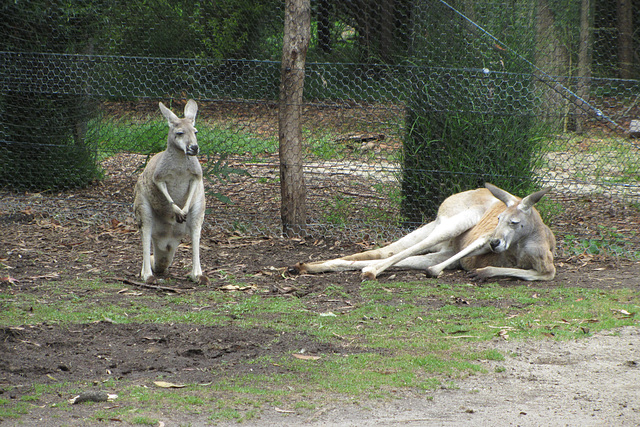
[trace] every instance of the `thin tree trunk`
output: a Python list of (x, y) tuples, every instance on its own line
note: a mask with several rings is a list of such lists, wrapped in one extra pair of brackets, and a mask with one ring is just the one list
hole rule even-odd
[(618, 33), (618, 59), (619, 63), (620, 77), (624, 79), (632, 79), (633, 57), (633, 11), (632, 0), (617, 0), (617, 7)]
[(394, 41), (395, 7), (394, 0), (380, 0), (379, 5), (380, 9), (378, 26), (379, 30), (379, 49), (380, 57), (383, 63), (391, 63), (391, 60), (394, 49), (395, 39)]
[(556, 124), (560, 126), (564, 121), (567, 101), (561, 94), (562, 89), (558, 84), (565, 85), (569, 58), (566, 47), (561, 43), (555, 27), (555, 17), (550, 9), (548, 0), (537, 0), (537, 16), (536, 25), (537, 29), (536, 42), (536, 65), (548, 75), (551, 76), (551, 80), (545, 76), (541, 76), (542, 84), (538, 87), (543, 94), (546, 115), (545, 120), (550, 124)]
[[(585, 102), (589, 102), (591, 73), (592, 32), (592, 4), (591, 0), (581, 0), (580, 37), (578, 53), (578, 80), (576, 94)], [(586, 117), (587, 106), (578, 100), (578, 108), (576, 112), (576, 131), (581, 134), (584, 129), (584, 121)]]
[(306, 227), (306, 189), (304, 180), (301, 120), (301, 107), (303, 100), (303, 95), (305, 64), (310, 35), (310, 0), (286, 0), (285, 8), (284, 38), (281, 71), (281, 80), (279, 110), (279, 146), (281, 189), (281, 216), (284, 235), (290, 237), (302, 234)]

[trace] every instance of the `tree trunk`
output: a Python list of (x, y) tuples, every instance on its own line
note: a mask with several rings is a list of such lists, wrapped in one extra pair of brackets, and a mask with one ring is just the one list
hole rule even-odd
[(392, 57), (394, 50), (394, 41), (395, 7), (394, 0), (379, 0), (379, 5), (380, 9), (378, 25), (379, 33), (379, 53), (382, 62), (388, 64), (392, 62)]
[(310, 34), (310, 0), (286, 0), (285, 8), (284, 38), (281, 71), (281, 81), (279, 107), (279, 146), (281, 189), (281, 216), (284, 235), (289, 237), (302, 234), (306, 227), (306, 191), (303, 172), (303, 160), (301, 118), (301, 107), (303, 100), (303, 91), (306, 55), (308, 49)]
[(563, 90), (561, 85), (566, 85), (567, 66), (569, 62), (567, 48), (562, 44), (555, 26), (555, 17), (549, 6), (548, 0), (537, 0), (536, 39), (536, 65), (552, 79), (544, 75), (540, 76), (542, 83), (539, 87), (546, 110), (545, 119), (549, 124), (554, 124), (560, 127), (566, 114), (567, 101), (562, 95)]
[(625, 79), (631, 79), (633, 66), (633, 11), (632, 0), (617, 0), (618, 41), (618, 57), (620, 74), (620, 78)]
[(580, 31), (580, 37), (578, 53), (578, 79), (576, 92), (583, 102), (578, 101), (576, 116), (576, 131), (581, 134), (584, 129), (584, 122), (587, 116), (587, 106), (583, 103), (589, 101), (590, 90), (592, 50), (593, 37), (592, 36), (592, 0), (581, 0)]

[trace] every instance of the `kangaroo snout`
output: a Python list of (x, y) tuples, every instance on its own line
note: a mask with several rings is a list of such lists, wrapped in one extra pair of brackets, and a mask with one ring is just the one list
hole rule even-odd
[(490, 240), (490, 247), (493, 252), (497, 252), (501, 244), (501, 240), (499, 239), (495, 239), (495, 238)]
[(197, 144), (193, 144), (193, 145), (188, 146), (186, 150), (186, 154), (190, 156), (195, 156), (199, 154), (199, 147)]

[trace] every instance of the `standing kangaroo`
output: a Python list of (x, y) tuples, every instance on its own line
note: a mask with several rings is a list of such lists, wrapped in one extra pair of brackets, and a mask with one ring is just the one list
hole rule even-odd
[[(190, 99), (185, 107), (183, 120), (179, 118), (160, 102), (159, 107), (169, 126), (166, 150), (157, 154), (151, 158), (136, 184), (134, 206), (135, 216), (141, 233), (143, 257), (141, 276), (144, 281), (151, 282), (155, 280), (154, 274), (161, 274), (169, 267), (182, 238), (189, 233), (192, 245), (192, 268), (189, 278), (197, 283), (208, 284), (209, 280), (202, 272), (199, 256), (200, 237), (205, 211), (205, 200), (202, 169), (196, 156), (199, 152), (196, 135), (195, 120), (197, 112), (197, 103)], [(150, 253), (153, 245), (153, 255)]]
[(314, 273), (362, 269), (363, 278), (372, 279), (391, 266), (426, 270), (429, 275), (437, 276), (445, 269), (461, 268), (471, 272), (473, 278), (481, 280), (497, 276), (506, 276), (529, 280), (552, 280), (555, 276), (554, 256), (556, 242), (553, 233), (543, 222), (534, 206), (550, 189), (546, 188), (521, 199), (491, 184), (486, 183), (486, 187), (454, 194), (446, 199), (440, 206), (435, 220), (421, 227), (388, 246), (332, 260), (298, 264), (292, 268), (295, 273)]

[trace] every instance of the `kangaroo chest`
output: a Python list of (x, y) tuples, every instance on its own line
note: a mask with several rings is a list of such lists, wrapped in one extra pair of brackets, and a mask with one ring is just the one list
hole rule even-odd
[[(174, 202), (180, 206), (184, 204), (188, 195), (190, 186), (193, 182), (201, 179), (202, 175), (202, 170), (199, 163), (196, 158), (190, 157), (186, 157), (182, 159), (177, 159), (170, 156), (162, 156), (159, 160), (154, 176), (155, 183), (161, 182), (165, 183), (168, 191)], [(156, 188), (156, 191), (161, 191)]]

